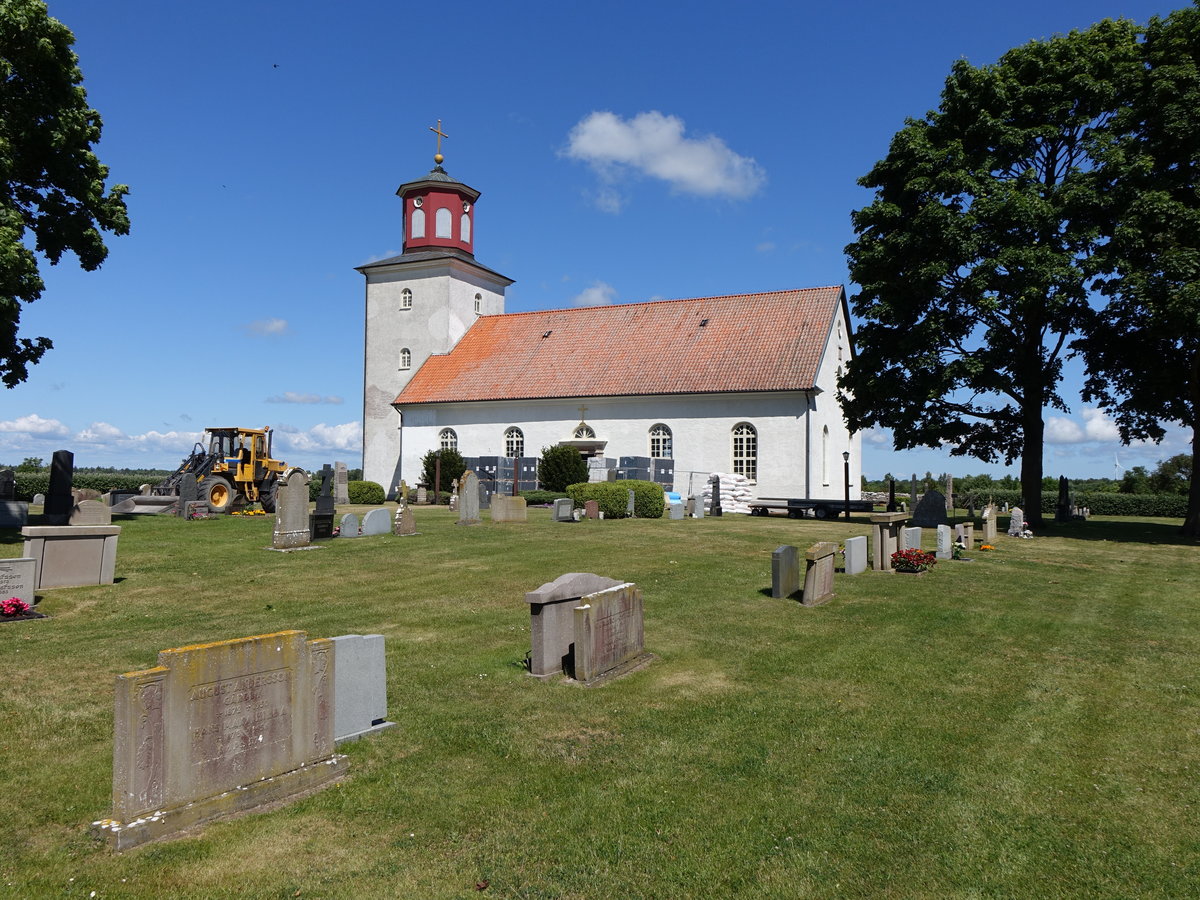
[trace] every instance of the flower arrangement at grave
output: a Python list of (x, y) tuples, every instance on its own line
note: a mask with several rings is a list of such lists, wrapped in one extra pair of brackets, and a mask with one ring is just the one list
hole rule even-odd
[(993, 545), (984, 543), (978, 548), (982, 551), (993, 551), (997, 548)]
[(931, 569), (936, 563), (936, 555), (932, 552), (921, 551), (915, 547), (895, 552), (891, 555), (892, 567), (896, 572), (911, 573), (920, 573)]
[(21, 616), (27, 613), (30, 608), (28, 603), (16, 597), (12, 597), (0, 602), (0, 614), (4, 617), (12, 617)]
[(234, 511), (229, 514), (235, 516), (249, 517), (254, 516), (263, 516), (267, 515), (266, 511), (259, 509), (252, 509), (248, 510)]
[(965, 549), (965, 544), (961, 541), (957, 541), (952, 546), (952, 559), (957, 560), (964, 559), (963, 554)]

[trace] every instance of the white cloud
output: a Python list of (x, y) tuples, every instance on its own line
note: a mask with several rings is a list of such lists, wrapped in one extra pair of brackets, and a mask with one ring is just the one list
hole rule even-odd
[(1103, 411), (1097, 408), (1086, 407), (1081, 410), (1083, 425), (1070, 418), (1054, 416), (1047, 418), (1045, 425), (1045, 443), (1050, 444), (1073, 444), (1091, 442), (1119, 442), (1120, 436), (1116, 425)]
[(1101, 441), (1119, 441), (1120, 437), (1118, 429), (1114, 422), (1101, 410), (1096, 408), (1084, 408), (1081, 412), (1084, 422), (1084, 431), (1088, 440)]
[(629, 171), (665, 181), (677, 191), (702, 196), (750, 197), (766, 183), (765, 171), (754, 159), (736, 154), (717, 136), (686, 137), (684, 120), (655, 111), (643, 112), (626, 121), (612, 112), (598, 111), (586, 116), (570, 130), (565, 156), (587, 163), (604, 182), (595, 199), (599, 207), (608, 212), (618, 212), (623, 201), (615, 183)]
[(889, 432), (884, 429), (873, 427), (865, 429), (862, 433), (862, 437), (868, 444), (876, 446), (892, 446), (892, 438)]
[(288, 333), (289, 328), (288, 323), (285, 319), (277, 318), (271, 318), (263, 320), (258, 320), (250, 323), (243, 327), (249, 333), (256, 336), (279, 336)]
[(764, 241), (755, 246), (756, 251), (763, 253), (768, 253), (775, 250), (777, 246), (773, 241)]
[(122, 441), (127, 438), (122, 431), (108, 423), (95, 421), (75, 435), (75, 440), (85, 443), (107, 444)]
[(614, 287), (602, 281), (596, 281), (569, 301), (570, 305), (582, 307), (589, 306), (609, 305), (615, 303), (617, 293)]
[(0, 421), (0, 432), (23, 434), (32, 438), (53, 438), (70, 436), (70, 429), (57, 419), (45, 419), (34, 413), (14, 420)]
[(339, 405), (343, 403), (343, 398), (336, 396), (325, 396), (287, 391), (280, 395), (270, 396), (265, 401), (269, 403), (310, 404), (324, 404)]
[(1073, 420), (1061, 417), (1050, 417), (1045, 421), (1044, 439), (1047, 444), (1064, 444), (1079, 443), (1086, 440), (1083, 428)]
[(334, 425), (318, 424), (307, 430), (284, 425), (275, 426), (275, 446), (296, 453), (308, 454), (337, 451), (361, 452), (362, 424), (358, 421)]

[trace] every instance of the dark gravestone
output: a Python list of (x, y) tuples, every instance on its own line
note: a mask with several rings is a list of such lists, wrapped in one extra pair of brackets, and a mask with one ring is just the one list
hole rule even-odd
[(1056, 513), (1056, 519), (1059, 523), (1072, 521), (1073, 506), (1070, 495), (1069, 480), (1064, 476), (1060, 476), (1059, 483), (1059, 492)]
[(922, 527), (935, 528), (939, 525), (946, 523), (946, 501), (944, 496), (936, 490), (931, 489), (925, 492), (913, 513), (912, 520), (914, 527)]
[(15, 500), (16, 486), (15, 474), (12, 469), (0, 470), (0, 501), (11, 500)]
[(895, 480), (891, 479), (889, 482), (889, 498), (886, 510), (888, 513), (897, 512), (898, 508), (895, 496)]
[(47, 525), (68, 525), (74, 502), (71, 490), (73, 475), (73, 452), (64, 450), (54, 451), (52, 459), (49, 486), (44, 509), (44, 520)]
[(713, 474), (710, 479), (710, 510), (709, 514), (713, 516), (723, 516), (723, 510), (721, 505), (720, 490), (720, 479), (718, 475)]
[[(329, 515), (330, 529), (332, 529), (332, 517), (335, 512), (335, 503), (333, 495), (334, 471), (327, 463), (320, 471), (321, 481), (320, 492), (315, 505), (315, 515)], [(318, 536), (314, 533), (314, 537)]]
[(333, 523), (335, 512), (320, 513), (312, 512), (309, 517), (309, 528), (312, 540), (333, 538)]
[(189, 472), (183, 475), (180, 481), (179, 488), (179, 498), (178, 515), (186, 518), (188, 515), (189, 504), (198, 500), (198, 488), (195, 473)]

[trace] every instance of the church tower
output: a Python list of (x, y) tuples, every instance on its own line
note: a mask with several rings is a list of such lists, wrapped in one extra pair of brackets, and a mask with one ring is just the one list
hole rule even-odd
[(504, 313), (504, 292), (512, 280), (478, 263), (474, 258), (475, 208), (480, 192), (451, 177), (443, 168), (441, 121), (431, 130), (439, 136), (434, 168), (423, 177), (403, 184), (396, 191), (403, 204), (403, 252), (398, 256), (357, 267), (366, 279), (363, 451), (364, 479), (381, 484), (392, 498), (398, 481), (403, 438), (402, 421), (391, 403), (430, 356), (449, 352), (479, 316)]

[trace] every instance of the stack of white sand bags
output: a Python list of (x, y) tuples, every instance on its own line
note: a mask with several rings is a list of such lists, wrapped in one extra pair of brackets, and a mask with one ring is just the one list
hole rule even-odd
[(713, 473), (705, 484), (702, 495), (706, 511), (711, 510), (711, 478), (715, 476), (720, 479), (720, 503), (724, 513), (735, 513), (750, 514), (749, 501), (754, 497), (748, 480), (744, 475), (725, 473)]

